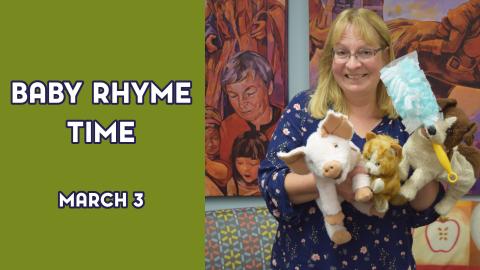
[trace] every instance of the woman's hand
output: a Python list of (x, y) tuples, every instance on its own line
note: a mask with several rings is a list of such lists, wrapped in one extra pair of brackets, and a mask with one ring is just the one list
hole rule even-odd
[(342, 196), (346, 201), (350, 202), (350, 203), (354, 201), (355, 197), (355, 194), (353, 190), (352, 181), (352, 177), (350, 176), (348, 176), (346, 180), (343, 182), (337, 185), (336, 184), (338, 196), (339, 195)]
[(421, 189), (417, 192), (415, 199), (413, 199), (410, 203), (411, 207), (417, 211), (422, 211), (428, 208), (432, 205), (436, 198), (438, 194), (439, 190), (439, 182), (435, 180), (433, 180), (427, 184)]
[(300, 204), (308, 202), (317, 199), (319, 196), (314, 177), (312, 173), (305, 175), (301, 175), (294, 173), (288, 173), (286, 176), (284, 186), (290, 200), (294, 204)]

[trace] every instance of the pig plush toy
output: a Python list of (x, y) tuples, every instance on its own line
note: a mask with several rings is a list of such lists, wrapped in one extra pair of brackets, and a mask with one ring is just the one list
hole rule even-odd
[(345, 115), (329, 110), (325, 118), (319, 123), (317, 131), (311, 134), (307, 140), (306, 146), (296, 148), (287, 153), (283, 152), (277, 153), (278, 157), (283, 160), (292, 171), (298, 174), (304, 174), (313, 173), (319, 193), (319, 197), (316, 201), (324, 217), (326, 230), (331, 240), (335, 243), (340, 245), (351, 241), (351, 235), (344, 226), (343, 222), (344, 216), (340, 204), (343, 199), (336, 193), (336, 185), (346, 180), (348, 176), (352, 176), (355, 199), (354, 206), (362, 212), (369, 215), (372, 210), (372, 203), (365, 203), (372, 198), (372, 192), (370, 188), (370, 179), (361, 166), (361, 152), (351, 141), (353, 134), (353, 127), (351, 123)]

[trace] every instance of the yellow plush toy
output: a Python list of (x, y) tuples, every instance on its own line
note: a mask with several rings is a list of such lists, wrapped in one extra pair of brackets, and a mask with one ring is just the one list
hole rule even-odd
[(387, 135), (377, 135), (369, 131), (366, 136), (366, 143), (364, 147), (362, 155), (365, 163), (365, 167), (372, 179), (371, 187), (373, 192), (373, 198), (375, 210), (381, 214), (385, 214), (389, 207), (389, 201), (397, 205), (406, 202), (406, 200), (401, 200), (397, 195), (400, 189), (401, 183), (400, 184), (399, 164), (402, 158), (402, 148), (399, 144), (398, 141)]

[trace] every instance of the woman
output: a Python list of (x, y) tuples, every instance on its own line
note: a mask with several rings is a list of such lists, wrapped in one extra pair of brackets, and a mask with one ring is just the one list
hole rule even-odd
[[(272, 252), (272, 268), (278, 269), (407, 269), (415, 267), (415, 262), (411, 251), (412, 245), (411, 229), (433, 222), (438, 216), (431, 207), (444, 194), (438, 183), (434, 181), (419, 192), (414, 200), (404, 206), (392, 206), (383, 218), (365, 216), (354, 209), (350, 203), (344, 201), (342, 208), (345, 215), (344, 224), (352, 234), (352, 240), (346, 244), (338, 246), (334, 245), (327, 236), (322, 215), (313, 200), (318, 197), (313, 175), (299, 175), (292, 172), (275, 155), (280, 151), (287, 152), (306, 143), (308, 137), (317, 127), (329, 108), (346, 114), (354, 125), (355, 133), (352, 140), (361, 150), (365, 142), (365, 134), (369, 131), (390, 135), (404, 144), (408, 136), (396, 113), (380, 79), (380, 69), (394, 58), (388, 29), (384, 22), (374, 12), (364, 9), (348, 9), (341, 13), (332, 24), (320, 62), (320, 72), (318, 85), (316, 91), (306, 91), (293, 98), (278, 124), (269, 146), (266, 159), (262, 161), (259, 174), (261, 192), (271, 212), (279, 222), (279, 226)], [(349, 202), (354, 198), (350, 180), (338, 187), (338, 192)]]

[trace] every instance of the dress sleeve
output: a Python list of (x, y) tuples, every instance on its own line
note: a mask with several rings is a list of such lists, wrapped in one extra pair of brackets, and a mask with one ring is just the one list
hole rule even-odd
[(265, 159), (261, 163), (259, 170), (259, 180), (260, 190), (270, 212), (277, 220), (281, 220), (289, 222), (293, 222), (298, 218), (301, 211), (301, 206), (295, 206), (289, 199), (284, 186), (285, 177), (290, 171), (283, 161), (276, 156), (279, 151), (287, 152), (304, 145), (304, 137), (307, 130), (303, 125), (308, 117), (306, 110), (306, 101), (302, 102), (298, 95), (288, 104), (283, 113), (272, 136)]
[(436, 220), (437, 220), (440, 215), (434, 210), (434, 206), (444, 197), (445, 191), (443, 185), (439, 183), (439, 191), (435, 200), (430, 207), (424, 210), (420, 211), (418, 211), (413, 208), (408, 204), (407, 203), (407, 207), (410, 212), (409, 216), (410, 220), (410, 223), (411, 227), (415, 228), (424, 226), (434, 222)]

